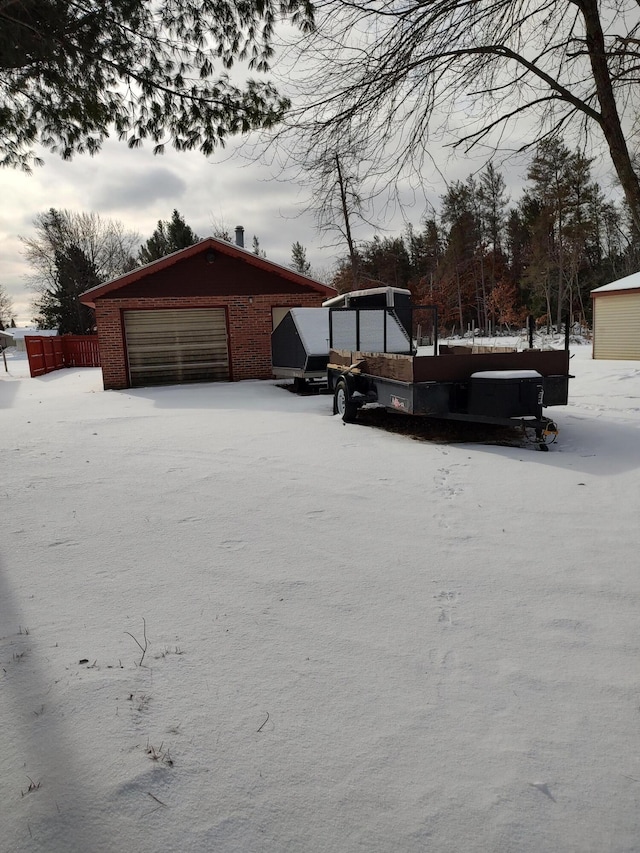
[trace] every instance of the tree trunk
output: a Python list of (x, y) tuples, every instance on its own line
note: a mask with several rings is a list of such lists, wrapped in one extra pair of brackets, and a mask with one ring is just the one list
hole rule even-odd
[(597, 0), (572, 0), (582, 13), (585, 25), (586, 43), (600, 107), (600, 125), (608, 145), (613, 164), (619, 179), (635, 225), (640, 231), (640, 182), (632, 166), (631, 159), (621, 124), (607, 60), (604, 36), (600, 19)]
[(558, 274), (557, 297), (557, 304), (556, 323), (557, 331), (561, 332), (562, 314), (562, 309), (564, 298), (564, 221), (561, 201), (559, 199), (558, 220)]
[(337, 154), (335, 158), (341, 201), (343, 216), (345, 224), (345, 231), (351, 264), (353, 285), (355, 291), (358, 287), (358, 261), (357, 256), (352, 238), (346, 194), (346, 188), (342, 172), (339, 156)]
[(457, 294), (458, 310), (460, 326), (462, 335), (464, 332), (464, 321), (462, 303), (461, 291), (461, 287), (459, 271), (456, 265), (456, 278)]

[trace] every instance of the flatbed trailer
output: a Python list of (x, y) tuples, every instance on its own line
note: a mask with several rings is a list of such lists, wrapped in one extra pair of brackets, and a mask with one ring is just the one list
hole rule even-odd
[(543, 414), (544, 407), (566, 405), (568, 400), (569, 362), (568, 346), (563, 350), (544, 351), (531, 349), (514, 352), (474, 352), (457, 347), (455, 353), (438, 354), (435, 342), (433, 355), (403, 355), (381, 352), (376, 353), (330, 348), (327, 370), (328, 387), (333, 394), (333, 411), (347, 421), (356, 421), (361, 406), (373, 404), (408, 415), (516, 427), (532, 430), (541, 449), (547, 449), (547, 442), (555, 439), (558, 429), (554, 421)]

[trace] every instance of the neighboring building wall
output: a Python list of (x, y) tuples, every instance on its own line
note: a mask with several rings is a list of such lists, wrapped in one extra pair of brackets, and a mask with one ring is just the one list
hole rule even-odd
[(7, 342), (6, 339), (1, 345), (7, 347), (14, 347), (19, 352), (26, 352), (25, 337), (30, 336), (45, 337), (58, 336), (58, 330), (37, 330), (32, 328), (22, 327), (12, 327), (5, 330), (2, 336), (5, 340), (7, 335), (11, 335), (11, 341)]
[(593, 357), (597, 359), (619, 359), (640, 360), (640, 292), (610, 291), (593, 297), (594, 320)]
[(129, 379), (126, 359), (122, 311), (139, 309), (226, 308), (231, 378), (235, 381), (247, 379), (266, 379), (272, 377), (271, 360), (272, 307), (319, 307), (326, 297), (322, 294), (313, 292), (275, 293), (244, 295), (188, 296), (155, 298), (135, 297), (112, 299), (106, 297), (96, 300), (96, 317), (102, 363), (104, 390), (129, 388)]

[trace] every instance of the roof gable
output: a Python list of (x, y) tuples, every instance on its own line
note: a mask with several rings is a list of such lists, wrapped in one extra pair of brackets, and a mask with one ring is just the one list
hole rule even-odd
[(264, 272), (270, 273), (307, 290), (313, 291), (328, 297), (335, 295), (335, 289), (257, 255), (245, 249), (217, 238), (208, 237), (193, 245), (133, 270), (110, 281), (85, 291), (80, 298), (81, 302), (95, 308), (95, 300), (109, 296), (118, 298), (117, 291), (144, 279), (149, 279), (154, 275), (165, 270), (185, 260), (212, 251), (214, 261), (217, 254), (243, 262)]
[(598, 295), (606, 293), (623, 291), (640, 290), (640, 272), (636, 272), (621, 279), (595, 289), (591, 291), (591, 296)]

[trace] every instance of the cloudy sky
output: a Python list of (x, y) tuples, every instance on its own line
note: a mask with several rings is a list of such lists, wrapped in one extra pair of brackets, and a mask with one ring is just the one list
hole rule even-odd
[[(6, 169), (0, 171), (0, 195), (4, 201), (0, 214), (0, 281), (12, 297), (19, 324), (28, 324), (32, 317), (31, 298), (25, 278), (29, 271), (23, 257), (20, 237), (33, 234), (33, 217), (51, 207), (96, 213), (121, 221), (127, 228), (139, 232), (142, 240), (149, 238), (159, 219), (168, 219), (176, 207), (199, 236), (211, 235), (215, 224), (224, 224), (232, 232), (236, 225), (244, 225), (246, 244), (249, 248), (254, 234), (270, 260), (286, 265), (290, 262), (292, 242), (298, 241), (306, 247), (308, 259), (317, 271), (331, 269), (339, 252), (317, 233), (312, 212), (305, 212), (307, 197), (305, 189), (265, 162), (252, 162), (244, 155), (228, 150), (208, 159), (196, 152), (177, 152), (168, 149), (166, 154), (154, 157), (151, 148), (132, 150), (115, 141), (108, 141), (101, 153), (94, 157), (78, 156), (68, 163), (51, 154), (44, 152), (45, 165), (29, 175)], [(403, 228), (399, 210), (380, 212), (380, 226)], [(406, 213), (417, 225), (424, 210), (424, 201), (416, 199)], [(372, 228), (367, 228), (362, 234), (363, 239), (372, 236)]]
[[(121, 221), (128, 229), (139, 232), (142, 242), (150, 236), (159, 219), (168, 219), (176, 207), (199, 236), (209, 236), (217, 225), (224, 225), (232, 234), (236, 224), (245, 227), (245, 244), (249, 249), (254, 234), (270, 260), (287, 266), (290, 262), (292, 242), (299, 241), (306, 249), (315, 274), (331, 273), (337, 258), (345, 254), (345, 248), (335, 244), (335, 236), (319, 234), (309, 203), (308, 188), (270, 161), (250, 155), (252, 149), (238, 141), (209, 159), (196, 152), (178, 152), (168, 148), (163, 156), (154, 156), (150, 147), (131, 150), (124, 144), (110, 139), (94, 158), (82, 155), (66, 163), (47, 151), (40, 153), (46, 163), (30, 175), (7, 169), (0, 170), (0, 196), (4, 202), (0, 210), (0, 280), (13, 300), (18, 325), (32, 325), (32, 297), (27, 280), (29, 268), (24, 259), (20, 237), (33, 235), (33, 217), (51, 207), (93, 213)], [(381, 203), (369, 218), (370, 225), (361, 223), (356, 229), (356, 239), (369, 240), (376, 234), (398, 236), (408, 221), (418, 227), (425, 213), (431, 215), (449, 181), (462, 180), (483, 166), (484, 158), (461, 157), (454, 159), (442, 149), (434, 153), (438, 167), (425, 172), (421, 180), (403, 188), (401, 206)], [(511, 200), (519, 199), (525, 181), (526, 163), (501, 165)], [(611, 191), (612, 177), (607, 158), (603, 159), (598, 177), (606, 191)]]
[(44, 153), (45, 165), (29, 175), (7, 169), (0, 171), (0, 193), (4, 201), (0, 215), (0, 258), (1, 280), (13, 299), (19, 323), (31, 320), (31, 299), (25, 277), (28, 273), (19, 237), (33, 234), (33, 216), (51, 207), (96, 212), (102, 216), (120, 220), (126, 227), (139, 233), (142, 240), (149, 237), (159, 219), (168, 219), (176, 207), (196, 232), (203, 237), (212, 233), (214, 223), (224, 223), (232, 231), (237, 224), (244, 225), (249, 243), (255, 233), (270, 259), (288, 264), (292, 242), (298, 240), (307, 247), (309, 258), (316, 265), (330, 265), (331, 256), (318, 250), (312, 216), (301, 216), (299, 188), (270, 178), (269, 169), (223, 153), (212, 160), (193, 152), (180, 153), (168, 150), (164, 156), (154, 157), (150, 149), (129, 150), (124, 144), (109, 140), (101, 153), (94, 157), (79, 156), (66, 163), (50, 153)]
[[(257, 158), (248, 145), (233, 140), (227, 149), (208, 159), (196, 152), (177, 152), (167, 147), (165, 155), (154, 157), (150, 146), (132, 150), (115, 140), (108, 140), (97, 157), (79, 156), (66, 163), (50, 152), (38, 152), (46, 164), (29, 175), (0, 168), (0, 283), (12, 297), (19, 324), (29, 324), (33, 316), (28, 281), (29, 269), (23, 257), (20, 237), (32, 236), (34, 217), (52, 207), (80, 212), (92, 212), (120, 221), (126, 228), (139, 232), (141, 243), (151, 235), (159, 219), (168, 219), (175, 207), (200, 236), (210, 235), (216, 226), (224, 225), (231, 233), (237, 224), (245, 227), (245, 244), (250, 248), (254, 234), (269, 259), (288, 266), (294, 241), (304, 245), (314, 273), (323, 278), (330, 274), (339, 256), (345, 256), (345, 247), (336, 244), (336, 236), (319, 235), (309, 203), (309, 189), (264, 157)], [(434, 164), (400, 191), (401, 205), (381, 202), (355, 231), (356, 240), (369, 240), (376, 234), (399, 236), (408, 221), (418, 228), (425, 214), (432, 215), (449, 181), (461, 180), (484, 167), (487, 153), (453, 159), (449, 150), (432, 145), (429, 152)], [(270, 78), (274, 79), (280, 92), (295, 97), (288, 87), (298, 79), (314, 97), (318, 79), (309, 73), (307, 48), (297, 46), (298, 30), (282, 24)], [(510, 141), (499, 131), (500, 141), (514, 149), (531, 141), (539, 130), (534, 117), (523, 114), (512, 124)], [(494, 163), (504, 176), (511, 200), (520, 199), (526, 176), (526, 158), (518, 162)], [(599, 154), (592, 170), (608, 196), (618, 195), (608, 156), (594, 150)], [(242, 67), (235, 66), (231, 81), (242, 85)], [(460, 118), (464, 122), (467, 118), (462, 104)]]
[[(168, 219), (176, 207), (199, 236), (209, 236), (216, 225), (224, 224), (232, 233), (237, 224), (245, 227), (245, 245), (250, 248), (254, 234), (270, 260), (287, 266), (290, 262), (292, 242), (300, 241), (315, 272), (321, 274), (331, 270), (344, 249), (335, 245), (335, 237), (318, 234), (306, 187), (267, 159), (251, 159), (249, 149), (238, 141), (209, 159), (196, 152), (177, 152), (167, 148), (165, 155), (153, 156), (151, 147), (129, 150), (125, 144), (109, 139), (96, 157), (78, 156), (66, 163), (50, 152), (41, 152), (46, 165), (35, 169), (31, 175), (8, 169), (0, 170), (0, 195), (4, 201), (0, 213), (0, 281), (13, 299), (18, 325), (29, 325), (33, 315), (28, 281), (29, 268), (23, 257), (20, 236), (32, 236), (34, 216), (52, 207), (92, 213), (118, 220), (146, 241), (160, 219)], [(446, 184), (434, 170), (423, 179), (418, 190), (406, 187), (402, 197), (402, 207), (381, 203), (370, 218), (371, 225), (360, 225), (355, 234), (360, 239), (371, 239), (377, 226), (381, 235), (397, 236), (407, 221), (417, 226), (431, 206), (437, 206)], [(450, 162), (443, 153), (438, 159), (448, 180), (463, 179), (481, 165), (479, 160), (465, 159)], [(508, 176), (512, 197), (519, 195), (523, 171), (513, 167)]]
[[(30, 325), (33, 315), (32, 298), (27, 279), (30, 270), (24, 259), (20, 237), (32, 236), (34, 216), (52, 207), (80, 212), (92, 212), (121, 221), (126, 228), (138, 232), (142, 243), (151, 235), (159, 219), (168, 219), (176, 207), (199, 236), (209, 236), (216, 226), (224, 225), (231, 233), (237, 224), (245, 227), (245, 244), (249, 249), (254, 234), (270, 260), (287, 266), (291, 261), (291, 245), (298, 240), (305, 248), (314, 273), (322, 278), (330, 274), (338, 258), (346, 253), (344, 246), (336, 245), (336, 236), (319, 235), (309, 203), (309, 189), (265, 157), (258, 157), (246, 142), (232, 141), (228, 148), (207, 159), (197, 152), (177, 152), (168, 147), (163, 156), (153, 156), (151, 145), (133, 150), (113, 139), (107, 141), (96, 157), (78, 156), (66, 163), (47, 151), (39, 152), (46, 164), (29, 174), (0, 168), (0, 282), (12, 297), (18, 325)], [(370, 240), (375, 234), (399, 236), (408, 221), (418, 228), (425, 214), (432, 215), (449, 181), (461, 180), (484, 167), (486, 156), (452, 158), (449, 150), (434, 147), (429, 151), (435, 164), (401, 191), (401, 205), (382, 202), (355, 231), (356, 240)], [(526, 174), (526, 160), (496, 165), (505, 177), (511, 200), (520, 198)], [(606, 193), (611, 191), (613, 181), (607, 157), (595, 169)], [(534, 133), (530, 125), (523, 120), (516, 129), (520, 142)]]

